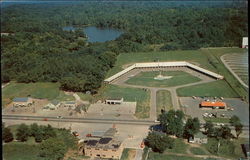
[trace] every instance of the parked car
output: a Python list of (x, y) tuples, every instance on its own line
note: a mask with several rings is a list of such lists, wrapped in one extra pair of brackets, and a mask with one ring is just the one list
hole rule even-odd
[(71, 133), (76, 137), (79, 136), (78, 132), (75, 131)]

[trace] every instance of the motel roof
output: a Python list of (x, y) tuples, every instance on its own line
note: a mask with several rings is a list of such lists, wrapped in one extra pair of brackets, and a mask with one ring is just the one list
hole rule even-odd
[(206, 106), (211, 107), (209, 106), (214, 107), (225, 107), (226, 105), (226, 103), (224, 102), (211, 102), (207, 101), (209, 102), (205, 101), (203, 102), (201, 102), (201, 106)]
[(21, 98), (15, 98), (14, 97), (13, 102), (27, 102), (28, 101), (28, 97), (23, 97)]

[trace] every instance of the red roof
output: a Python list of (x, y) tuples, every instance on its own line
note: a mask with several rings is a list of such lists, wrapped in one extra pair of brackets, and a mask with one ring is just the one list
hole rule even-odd
[(222, 102), (211, 102), (207, 101), (209, 102), (203, 101), (205, 102), (201, 102), (201, 106), (205, 106), (218, 107), (225, 107), (226, 105), (226, 103)]

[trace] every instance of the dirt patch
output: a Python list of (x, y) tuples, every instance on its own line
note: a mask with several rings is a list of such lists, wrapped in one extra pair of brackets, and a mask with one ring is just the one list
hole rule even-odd
[(129, 150), (128, 155), (128, 160), (131, 160), (135, 158), (136, 154), (136, 150)]

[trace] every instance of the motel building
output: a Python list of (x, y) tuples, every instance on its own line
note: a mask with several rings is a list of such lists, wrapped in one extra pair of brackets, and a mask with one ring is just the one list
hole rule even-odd
[(119, 138), (115, 137), (115, 135), (117, 132), (116, 128), (110, 128), (102, 135), (96, 137), (91, 134), (90, 135), (86, 141), (87, 141), (84, 147), (83, 153), (87, 156), (94, 158), (109, 159), (120, 159), (124, 148), (122, 143), (123, 142), (117, 139)]
[(208, 101), (204, 101), (200, 103), (200, 108), (204, 108), (219, 109), (226, 109), (226, 107), (227, 107), (225, 102), (215, 102), (211, 101), (213, 102)]

